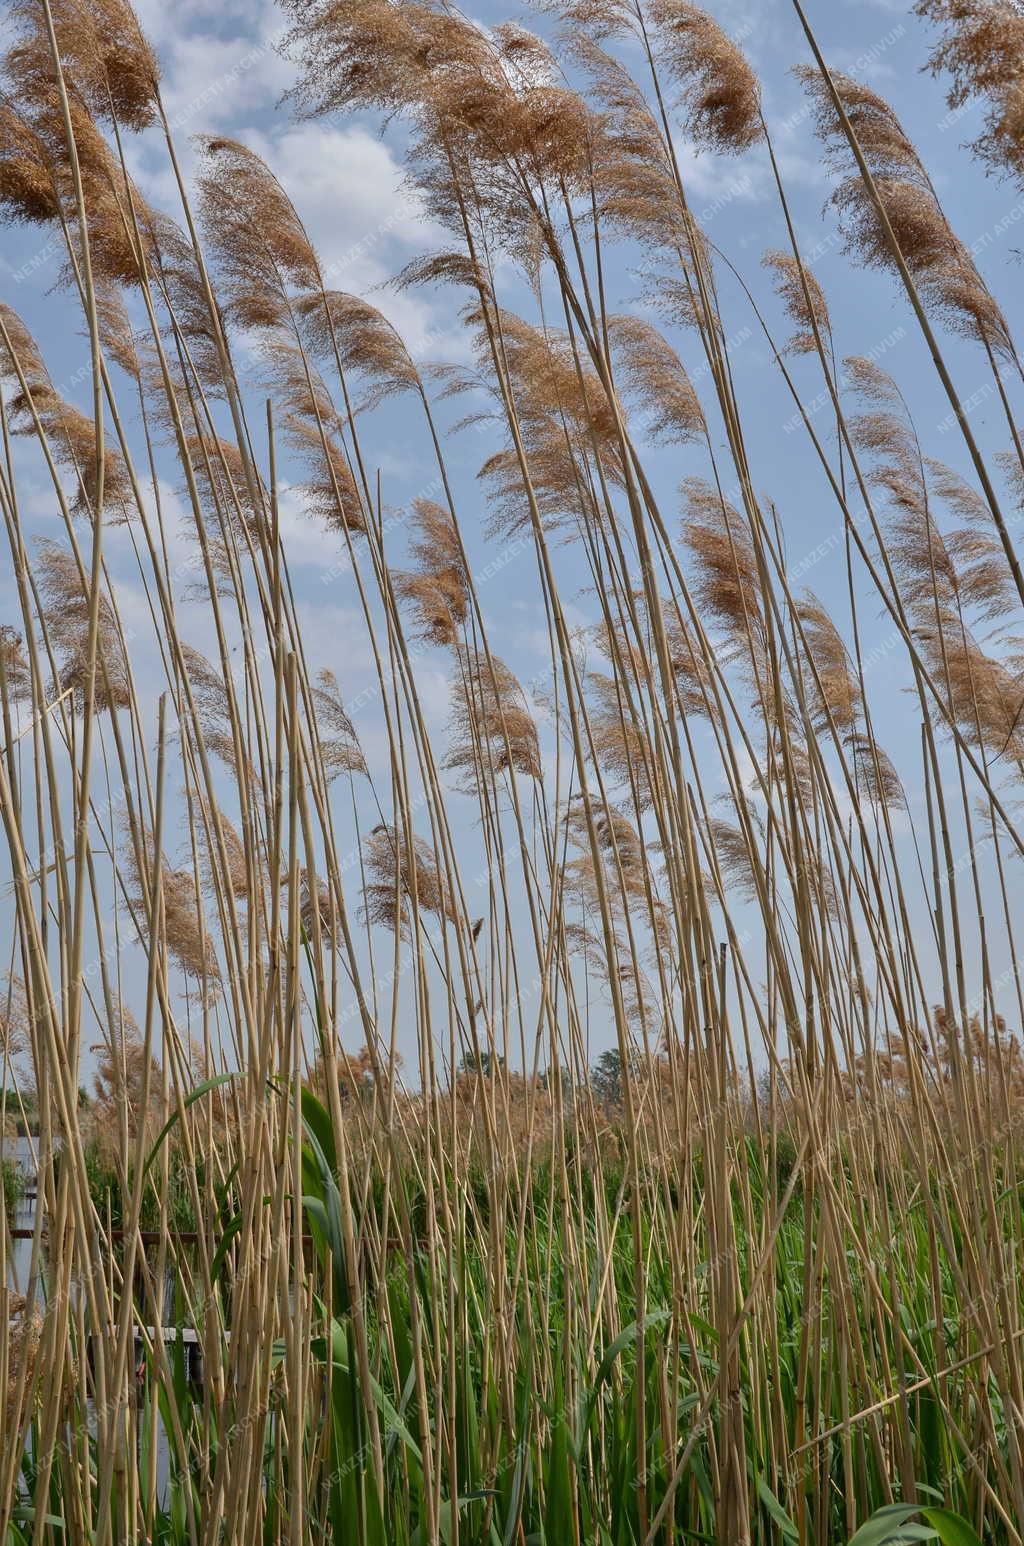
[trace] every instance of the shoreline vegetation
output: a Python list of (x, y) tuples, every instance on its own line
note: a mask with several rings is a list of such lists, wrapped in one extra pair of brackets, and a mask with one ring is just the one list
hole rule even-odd
[[(201, 136), (193, 176), (161, 94), (159, 62), (126, 0), (14, 0), (0, 63), (0, 212), (62, 256), (53, 314), (74, 318), (89, 364), (60, 386), (24, 318), (0, 299), (0, 512), (8, 555), (0, 633), (0, 805), (6, 957), (1, 994), (0, 1540), (7, 1546), (130, 1542), (489, 1546), (1024, 1544), (1024, 1000), (1018, 962), (1024, 712), (1021, 370), (1013, 329), (892, 104), (829, 62), (799, 0), (788, 10), (807, 113), (792, 122), (831, 177), (828, 246), (889, 279), (901, 311), (882, 352), (844, 356), (864, 335), (807, 260), (760, 84), (736, 36), (688, 0), (550, 0), (537, 24), (483, 27), (440, 0), (286, 0), (284, 49), (296, 71), (285, 110), (314, 125), (356, 114), (389, 138), (433, 246), (392, 277), (391, 296), (443, 295), (459, 364), (426, 364), (374, 301), (336, 288), (288, 191), (250, 146)], [(914, 11), (953, 114), (974, 103), (982, 124), (957, 173), (1024, 178), (1024, 16), (1011, 0), (920, 0)], [(756, 464), (753, 404), (734, 375), (732, 340), (755, 337), (773, 365), (783, 429), (822, 498), (820, 530), (842, 600), (818, 598)], [(718, 247), (694, 212), (682, 139), (695, 156), (742, 157), (772, 196), (761, 269)], [(345, 628), (325, 642), (291, 562), (297, 520), (331, 542)], [(528, 681), (492, 604), (494, 581), (528, 602), (548, 665)], [(948, 416), (936, 434), (919, 426), (894, 345), (918, 338)], [(386, 448), (398, 438), (430, 459), (424, 490), (392, 509)], [(140, 136), (159, 163), (168, 209), (152, 204), (132, 176)], [(983, 390), (1003, 446), (992, 455), (971, 411)], [(7, 1144), (27, 1144), (35, 1192), (28, 1208)], [(906, 744), (885, 750), (895, 681)]]

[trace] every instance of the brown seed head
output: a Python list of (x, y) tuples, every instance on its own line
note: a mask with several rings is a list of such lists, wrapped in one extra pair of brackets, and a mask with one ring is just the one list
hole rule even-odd
[(687, 132), (697, 144), (713, 150), (738, 152), (748, 148), (763, 136), (758, 81), (739, 47), (709, 14), (687, 0), (653, 0), (651, 9), (665, 66), (681, 86), (686, 107), (684, 123)]
[(763, 263), (774, 271), (776, 287), (791, 320), (796, 324), (798, 331), (788, 342), (787, 349), (794, 353), (812, 352), (816, 349), (815, 326), (823, 342), (830, 338), (831, 326), (827, 305), (822, 289), (806, 265), (801, 265), (791, 253), (769, 250), (764, 254)]

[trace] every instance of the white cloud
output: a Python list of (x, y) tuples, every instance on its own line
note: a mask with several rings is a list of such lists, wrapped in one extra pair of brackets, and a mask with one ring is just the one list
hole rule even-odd
[(158, 54), (162, 73), (162, 92), (172, 127), (189, 133), (235, 121), (243, 114), (270, 108), (293, 81), (294, 68), (278, 49), (285, 32), (281, 13), (273, 4), (225, 3), (213, 10), (202, 0), (184, 0), (171, 7), (158, 0), (145, 0), (137, 7), (143, 28)]
[(285, 486), (279, 492), (279, 516), (282, 544), (290, 569), (305, 567), (318, 570), (322, 576), (343, 572), (346, 562), (347, 550), (343, 534), (326, 530), (323, 523), (307, 514), (300, 490), (297, 486)]

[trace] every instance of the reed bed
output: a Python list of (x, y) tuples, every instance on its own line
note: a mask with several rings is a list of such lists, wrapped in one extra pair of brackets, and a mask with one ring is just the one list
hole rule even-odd
[[(800, 73), (850, 263), (881, 269), (925, 344), (958, 437), (955, 468), (938, 462), (899, 383), (870, 358), (841, 358), (850, 329), (803, 254), (757, 77), (719, 21), (686, 0), (554, 0), (537, 27), (480, 28), (451, 6), (419, 0), (289, 0), (297, 115), (373, 114), (400, 149), (420, 208), (445, 239), (393, 279), (446, 296), (461, 339), (460, 364), (425, 367), (372, 298), (338, 292), (286, 190), (250, 147), (209, 136), (189, 180), (161, 96), (159, 64), (126, 0), (16, 0), (2, 64), (0, 206), (62, 250), (61, 288), (88, 340), (88, 403), (70, 401), (21, 316), (0, 304), (1, 504), (15, 600), (0, 635), (0, 806), (6, 843), (3, 1130), (31, 1134), (39, 1189), (24, 1281), (12, 1282), (15, 1176), (0, 1241), (0, 1538), (9, 1543), (570, 1543), (1023, 1541), (1024, 1415), (1021, 987), (1016, 948), (1024, 729), (1018, 522), (1024, 485), (1014, 333), (892, 105), (828, 65), (798, 0), (791, 21), (811, 60)], [(846, 568), (847, 605), (826, 604), (790, 578), (785, 507), (763, 491), (727, 341), (742, 316), (769, 351)], [(953, 107), (980, 97), (987, 115), (977, 154), (1010, 179), (1024, 167), (1020, 12), (1009, 0), (920, 0)], [(702, 151), (756, 156), (786, 233), (749, 289), (694, 215), (677, 131)], [(352, 623), (349, 640), (315, 637), (288, 547), (294, 508), (332, 544)], [(544, 679), (523, 682), (483, 586), (505, 570), (547, 639)], [(378, 447), (397, 430), (432, 459), (429, 488), (396, 511)], [(910, 741), (887, 750), (869, 660), (881, 616)], [(1005, 416), (1004, 453), (989, 455), (958, 392), (967, 349)], [(129, 172), (136, 135), (161, 148), (177, 208), (152, 207)], [(428, 695), (439, 670), (449, 685), (443, 730)], [(635, 289), (612, 299), (611, 248)], [(42, 536), (30, 510), (42, 479), (50, 514)]]

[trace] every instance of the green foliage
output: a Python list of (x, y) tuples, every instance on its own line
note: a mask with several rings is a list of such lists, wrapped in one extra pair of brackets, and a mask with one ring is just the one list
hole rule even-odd
[(0, 1191), (6, 1216), (9, 1222), (13, 1222), (16, 1211), (26, 1188), (26, 1180), (21, 1168), (5, 1157), (0, 1163)]

